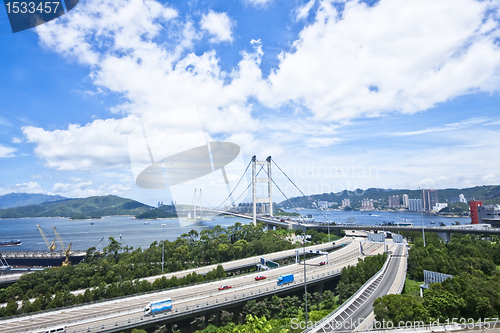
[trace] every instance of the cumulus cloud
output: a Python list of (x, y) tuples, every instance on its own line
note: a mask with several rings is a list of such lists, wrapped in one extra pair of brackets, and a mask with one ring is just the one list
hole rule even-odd
[(98, 119), (84, 126), (72, 124), (67, 129), (50, 131), (42, 128), (30, 126), (23, 127), (22, 130), (28, 142), (37, 144), (34, 150), (36, 157), (46, 161), (46, 165), (51, 168), (71, 171), (80, 170), (85, 171), (122, 166), (130, 163), (128, 157), (128, 150), (126, 144), (129, 133), (136, 127), (140, 125), (136, 117), (131, 116), (119, 120), (113, 119), (102, 120)]
[(202, 30), (206, 31), (213, 36), (210, 40), (213, 43), (218, 43), (226, 41), (229, 42), (233, 41), (232, 31), (233, 23), (230, 19), (226, 13), (218, 13), (211, 11), (207, 14), (203, 15), (200, 23)]
[(130, 190), (132, 188), (125, 185), (119, 184), (115, 184), (109, 185), (105, 184), (97, 186), (91, 181), (85, 181), (77, 183), (56, 183), (52, 190), (53, 193), (67, 197), (76, 198), (82, 198), (92, 196), (99, 196), (112, 194), (115, 195), (121, 195), (125, 192)]
[(262, 96), (268, 106), (276, 107), (289, 100), (307, 107), (314, 112), (316, 119), (330, 120), (349, 119), (362, 116), (375, 116), (394, 111), (409, 113), (425, 110), (457, 96), (477, 91), (498, 91), (498, 79), (500, 60), (500, 52), (496, 42), (499, 36), (498, 22), (494, 18), (494, 2), (466, 0), (443, 0), (438, 5), (432, 0), (405, 1), (391, 0), (381, 0), (372, 8), (362, 2), (352, 1), (345, 2), (345, 8), (342, 13), (329, 1), (320, 1), (314, 22), (304, 28), (291, 51), (281, 53), (279, 67), (268, 78), (273, 90), (266, 96)]
[(47, 190), (46, 192), (37, 182), (30, 182), (26, 183), (23, 183), (17, 184), (14, 186), (7, 189), (6, 188), (6, 193), (12, 193), (12, 192), (16, 193), (20, 193), (41, 194), (47, 194)]
[[(126, 102), (113, 108), (117, 119), (97, 120), (85, 125), (73, 124), (64, 129), (50, 130), (29, 126), (22, 128), (26, 140), (36, 145), (34, 153), (50, 167), (60, 170), (94, 170), (128, 165), (127, 135), (139, 124), (168, 111), (195, 104), (204, 130), (210, 134), (239, 144), (245, 154), (285, 155), (282, 144), (298, 146), (325, 147), (340, 143), (337, 128), (355, 118), (380, 116), (390, 112), (412, 113), (427, 109), (460, 95), (476, 92), (497, 92), (500, 88), (498, 80), (500, 55), (496, 42), (499, 36), (496, 3), (488, 1), (458, 0), (443, 0), (438, 4), (429, 0), (410, 1), (382, 0), (372, 7), (358, 1), (347, 1), (342, 13), (328, 1), (309, 1), (295, 13), (297, 19), (315, 16), (314, 20), (302, 30), (292, 49), (281, 53), (278, 65), (266, 79), (260, 68), (264, 50), (259, 40), (251, 41), (252, 49), (240, 52), (242, 58), (232, 70), (221, 70), (219, 55), (214, 49), (194, 53), (194, 47), (206, 32), (212, 36), (213, 42), (233, 41), (233, 25), (227, 14), (211, 12), (202, 16), (199, 29), (189, 18), (183, 18), (172, 8), (151, 0), (102, 1), (90, 0), (76, 7), (71, 13), (37, 28), (41, 44), (51, 50), (89, 67), (95, 88), (120, 94)], [(458, 160), (463, 159), (463, 151), (450, 153), (444, 149), (433, 151), (432, 161), (440, 161), (442, 168), (453, 168)], [(417, 173), (428, 165), (428, 156), (415, 154), (394, 166)], [(400, 137), (432, 132), (450, 133), (469, 125), (460, 123), (414, 131), (392, 133)], [(394, 159), (383, 162), (383, 151), (378, 150), (370, 159), (393, 165)], [(302, 110), (293, 116), (298, 118), (297, 122), (290, 121), (290, 109)], [(270, 1), (248, 0), (251, 5), (262, 5)], [(269, 112), (256, 112), (261, 102)], [(470, 170), (476, 164), (465, 166)]]
[(5, 146), (1, 144), (0, 145), (0, 158), (7, 158), (14, 157), (14, 154), (13, 154), (17, 149), (10, 147)]

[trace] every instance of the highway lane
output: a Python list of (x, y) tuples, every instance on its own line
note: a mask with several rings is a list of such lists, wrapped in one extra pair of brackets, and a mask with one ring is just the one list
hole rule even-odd
[[(290, 250), (286, 250), (273, 253), (256, 256), (227, 262), (221, 264), (225, 271), (231, 271), (250, 266), (255, 266), (259, 263), (261, 258), (273, 261), (295, 256), (295, 249)], [(173, 277), (181, 278), (189, 274), (193, 273), (205, 275), (207, 273), (217, 268), (217, 264), (185, 270), (147, 277), (140, 278), (139, 281), (145, 280), (152, 283), (156, 280), (165, 276), (165, 278), (169, 279)], [(315, 250), (330, 251), (339, 245), (343, 244), (347, 244), (352, 241), (351, 237), (344, 237), (334, 242), (336, 243), (334, 247), (331, 242), (317, 245), (306, 246), (306, 250)], [(81, 289), (70, 292), (74, 295), (83, 294), (87, 289)], [(17, 305), (21, 306), (23, 302), (19, 301)], [(2, 303), (0, 307), (6, 306), (6, 303)], [(358, 231), (359, 235), (363, 235), (363, 233)], [(34, 298), (29, 301), (33, 302)], [(87, 288), (92, 289), (94, 288)]]
[[(292, 265), (266, 272), (267, 280), (254, 281), (255, 274), (241, 276), (224, 281), (223, 283), (232, 284), (233, 288), (223, 291), (218, 291), (217, 288), (222, 282), (215, 282), (182, 288), (151, 294), (137, 296), (74, 308), (9, 320), (0, 321), (1, 326), (6, 332), (29, 331), (37, 327), (43, 327), (66, 324), (69, 332), (100, 324), (108, 325), (114, 321), (125, 321), (129, 319), (139, 320), (142, 314), (143, 308), (148, 302), (170, 297), (175, 301), (173, 311), (181, 311), (186, 307), (200, 306), (219, 297), (240, 297), (241, 293), (256, 293), (267, 288), (274, 292), (276, 285), (276, 279), (279, 275), (290, 272), (296, 273), (298, 278), (304, 267), (300, 265)], [(330, 265), (322, 266), (317, 265), (324, 259), (322, 257), (308, 260), (308, 277), (326, 272), (340, 269), (345, 265), (357, 263), (358, 242), (356, 241), (341, 250), (335, 252), (335, 260), (331, 260)], [(365, 254), (373, 251), (382, 252), (380, 244), (365, 245)], [(337, 263), (343, 260), (349, 260), (341, 264)]]

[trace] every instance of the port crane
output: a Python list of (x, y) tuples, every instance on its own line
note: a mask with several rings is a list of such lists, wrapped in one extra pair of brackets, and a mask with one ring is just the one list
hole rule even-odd
[(71, 253), (71, 249), (72, 243), (70, 243), (68, 247), (65, 246), (62, 239), (60, 235), (54, 226), (52, 226), (53, 229), (59, 243), (62, 249), (66, 256), (65, 260), (62, 264), (63, 266), (67, 266), (71, 264), (71, 263), (69, 260), (69, 256)]
[(37, 224), (37, 226), (42, 237), (45, 243), (50, 251), (54, 251), (57, 247), (57, 246), (55, 243), (56, 240), (54, 239), (50, 244), (46, 236), (44, 231), (43, 230), (40, 225)]

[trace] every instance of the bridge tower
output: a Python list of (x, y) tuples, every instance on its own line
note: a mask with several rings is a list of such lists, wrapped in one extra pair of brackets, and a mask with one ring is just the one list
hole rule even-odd
[(199, 203), (200, 209), (200, 219), (202, 216), (202, 190), (201, 188), (198, 196), (197, 191), (195, 188), (194, 193), (193, 203), (194, 205), (194, 209), (193, 214), (194, 212), (193, 219), (195, 219), (196, 221), (197, 217), (196, 214), (197, 210), (197, 206)]
[[(257, 161), (256, 156), (252, 156), (252, 186), (253, 208), (253, 222), (255, 226), (256, 224), (257, 203), (268, 203), (269, 205), (270, 216), (273, 216), (272, 186), (271, 171), (271, 155), (264, 161)], [(257, 191), (256, 187), (257, 183), (267, 183), (267, 196), (257, 198)], [(256, 170), (258, 164), (267, 170), (267, 177), (257, 178)]]

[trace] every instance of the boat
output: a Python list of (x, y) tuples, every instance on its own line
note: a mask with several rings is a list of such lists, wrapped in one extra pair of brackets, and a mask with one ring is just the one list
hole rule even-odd
[(0, 242), (0, 246), (18, 246), (22, 244), (20, 240), (13, 240), (11, 241), (2, 241)]
[(435, 225), (437, 223), (435, 221), (431, 221), (430, 223), (431, 225)]
[(144, 224), (147, 225), (151, 224), (151, 222), (147, 221), (145, 221)]
[(92, 225), (94, 225), (94, 222), (89, 223)]

